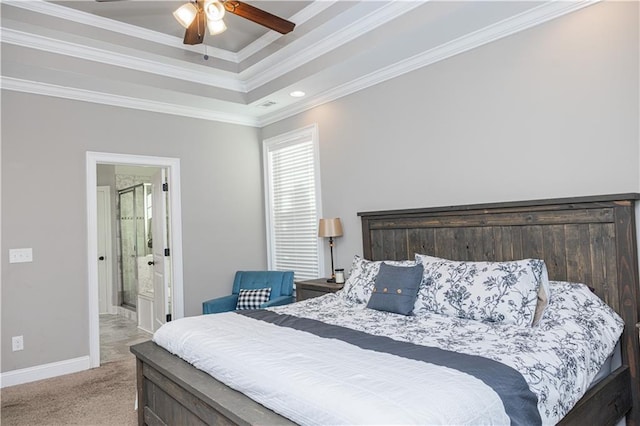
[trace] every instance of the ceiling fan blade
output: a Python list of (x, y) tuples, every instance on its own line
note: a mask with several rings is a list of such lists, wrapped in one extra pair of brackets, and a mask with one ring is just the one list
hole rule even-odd
[(203, 43), (206, 28), (205, 21), (205, 13), (201, 10), (199, 10), (195, 18), (191, 24), (187, 29), (185, 33), (184, 40), (184, 44), (194, 45)]
[(291, 22), (243, 2), (232, 0), (228, 0), (224, 2), (224, 4), (226, 10), (231, 13), (250, 20), (256, 23), (283, 34), (291, 32), (294, 28), (295, 24)]

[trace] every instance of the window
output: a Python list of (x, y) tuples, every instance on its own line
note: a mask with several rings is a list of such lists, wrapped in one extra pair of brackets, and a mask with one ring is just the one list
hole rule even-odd
[(268, 267), (273, 270), (293, 270), (297, 279), (307, 279), (316, 278), (324, 274), (324, 265), (317, 230), (320, 208), (320, 196), (317, 145), (317, 124), (266, 140), (263, 143), (263, 151), (265, 182), (265, 196), (267, 232)]

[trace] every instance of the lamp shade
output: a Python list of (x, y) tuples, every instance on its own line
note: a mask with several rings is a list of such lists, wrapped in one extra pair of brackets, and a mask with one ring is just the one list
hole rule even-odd
[(198, 12), (197, 8), (191, 3), (186, 3), (179, 8), (173, 12), (173, 15), (176, 19), (183, 27), (188, 28), (195, 18)]
[(343, 231), (341, 223), (340, 218), (331, 218), (327, 219), (319, 219), (318, 237), (337, 237), (343, 235)]
[(227, 28), (223, 20), (208, 20), (207, 22), (207, 26), (210, 34), (212, 35), (216, 35), (221, 33), (225, 31)]
[(225, 14), (225, 9), (222, 3), (217, 0), (206, 0), (204, 4), (204, 10), (208, 20), (217, 21), (221, 20)]

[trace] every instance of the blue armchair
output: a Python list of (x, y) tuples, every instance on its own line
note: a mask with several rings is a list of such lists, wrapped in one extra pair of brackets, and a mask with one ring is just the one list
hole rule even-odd
[(257, 289), (271, 287), (271, 292), (269, 300), (261, 305), (260, 308), (289, 304), (295, 301), (293, 293), (294, 273), (291, 271), (237, 271), (235, 275), (232, 291), (232, 295), (214, 299), (203, 302), (203, 314), (208, 314), (222, 312), (232, 311), (236, 309), (240, 289)]

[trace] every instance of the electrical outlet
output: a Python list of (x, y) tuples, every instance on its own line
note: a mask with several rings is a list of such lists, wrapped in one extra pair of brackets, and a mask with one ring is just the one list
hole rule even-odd
[(12, 350), (15, 351), (20, 351), (24, 349), (23, 335), (20, 336), (16, 336), (12, 337)]

